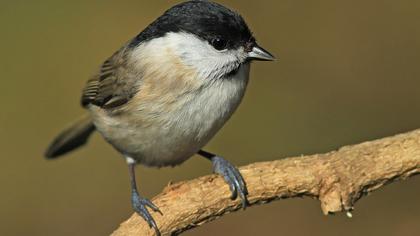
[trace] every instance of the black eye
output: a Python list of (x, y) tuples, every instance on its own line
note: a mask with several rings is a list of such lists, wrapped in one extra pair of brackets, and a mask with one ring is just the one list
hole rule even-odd
[(218, 38), (220, 37), (212, 39), (210, 43), (211, 43), (211, 44), (215, 49), (220, 51), (226, 49), (228, 44), (228, 41), (222, 38)]

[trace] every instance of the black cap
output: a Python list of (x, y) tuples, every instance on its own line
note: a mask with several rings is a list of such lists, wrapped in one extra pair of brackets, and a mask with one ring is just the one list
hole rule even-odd
[(251, 42), (255, 42), (251, 32), (244, 20), (239, 14), (219, 4), (210, 1), (198, 0), (192, 0), (176, 5), (168, 10), (161, 16), (152, 23), (142, 32), (131, 41), (130, 47), (135, 47), (141, 43), (156, 38), (161, 37), (170, 32), (185, 32), (194, 34), (210, 42), (217, 38), (221, 38), (227, 42), (227, 48), (237, 48)]

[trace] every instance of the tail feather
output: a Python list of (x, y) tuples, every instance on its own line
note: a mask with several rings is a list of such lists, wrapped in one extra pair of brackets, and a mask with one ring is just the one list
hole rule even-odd
[(53, 141), (48, 148), (45, 153), (45, 157), (49, 159), (56, 158), (73, 150), (85, 144), (93, 131), (95, 131), (95, 127), (90, 116), (85, 116), (74, 123), (57, 136)]

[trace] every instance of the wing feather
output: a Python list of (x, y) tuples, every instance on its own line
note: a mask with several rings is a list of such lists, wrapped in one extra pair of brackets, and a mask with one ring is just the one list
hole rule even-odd
[(126, 47), (124, 47), (118, 51), (101, 65), (98, 73), (90, 79), (88, 80), (82, 93), (81, 103), (84, 108), (91, 104), (107, 109), (115, 108), (123, 105), (129, 101), (135, 94), (138, 90), (138, 82), (141, 78), (137, 74), (133, 74), (128, 68), (126, 61), (127, 53)]

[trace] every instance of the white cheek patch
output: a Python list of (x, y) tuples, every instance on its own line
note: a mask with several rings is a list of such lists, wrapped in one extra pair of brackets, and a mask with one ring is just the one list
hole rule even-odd
[(206, 41), (192, 34), (182, 32), (178, 33), (169, 33), (162, 38), (163, 43), (169, 48), (188, 66), (192, 67), (204, 78), (217, 79), (238, 68), (240, 64), (246, 60), (247, 55), (242, 48), (235, 50), (227, 50), (219, 51), (214, 48)]

